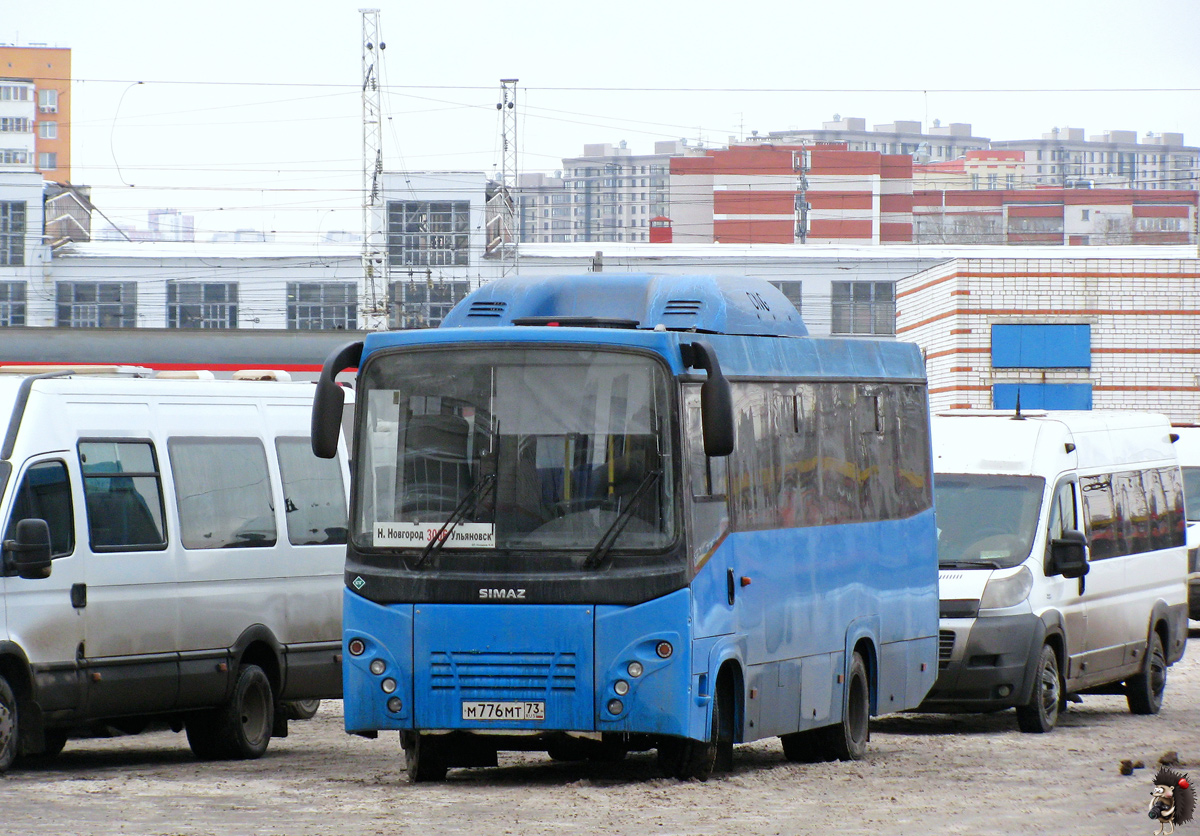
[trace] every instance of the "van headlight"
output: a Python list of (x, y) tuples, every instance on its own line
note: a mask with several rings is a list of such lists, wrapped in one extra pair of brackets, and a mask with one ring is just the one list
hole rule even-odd
[(987, 583), (980, 602), (980, 609), (999, 609), (1013, 607), (1025, 601), (1028, 597), (1033, 585), (1032, 573), (1027, 566), (1022, 566), (1020, 570), (1014, 574), (1003, 578), (992, 577)]

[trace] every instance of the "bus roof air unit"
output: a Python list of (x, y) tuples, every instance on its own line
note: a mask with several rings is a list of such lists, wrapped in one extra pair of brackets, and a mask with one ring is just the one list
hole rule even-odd
[(532, 277), (511, 277), (491, 282), (468, 295), (444, 319), (441, 328), (529, 326), (596, 327), (652, 329), (752, 336), (805, 336), (809, 335), (798, 310), (777, 288), (761, 278), (703, 275), (665, 275), (641, 273), (592, 273), (572, 276)]

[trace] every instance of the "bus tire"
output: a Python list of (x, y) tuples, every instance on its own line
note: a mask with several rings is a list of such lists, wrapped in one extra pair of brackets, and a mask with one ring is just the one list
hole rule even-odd
[(413, 732), (401, 732), (401, 739), (406, 761), (406, 771), (411, 783), (442, 781), (446, 777), (447, 767), (439, 751), (438, 742), (430, 735)]
[(859, 760), (865, 756), (870, 735), (870, 685), (865, 663), (861, 654), (855, 651), (852, 658), (843, 701), (842, 720), (836, 724), (818, 730), (819, 750), (827, 760)]
[(264, 671), (256, 665), (247, 664), (240, 667), (232, 696), (227, 704), (216, 709), (196, 713), (186, 721), (187, 738), (194, 755), (203, 760), (256, 759), (264, 754), (269, 743), (274, 723), (274, 700), (270, 683)]
[(730, 725), (726, 718), (732, 718), (731, 696), (728, 689), (718, 686), (712, 708), (709, 739), (705, 741), (677, 738), (671, 738), (661, 741), (658, 748), (658, 762), (661, 770), (666, 776), (684, 780), (706, 781), (714, 771), (724, 771), (732, 768), (732, 736), (729, 731)]
[(1053, 730), (1057, 722), (1063, 688), (1056, 651), (1048, 644), (1043, 646), (1035, 673), (1035, 681), (1028, 703), (1016, 707), (1018, 726), (1023, 733), (1047, 733)]
[(821, 760), (820, 754), (821, 750), (820, 730), (809, 730), (782, 735), (780, 737), (785, 758), (789, 762), (800, 763), (813, 763)]
[(4, 676), (0, 674), (0, 774), (6, 772), (14, 762), (19, 748), (19, 717), (17, 700), (12, 690)]
[(318, 711), (320, 704), (320, 699), (311, 699), (307, 700), (299, 700), (284, 702), (283, 707), (284, 714), (288, 720), (295, 720), (299, 721), (311, 719)]
[(1167, 664), (1161, 639), (1157, 632), (1152, 632), (1146, 649), (1142, 671), (1126, 681), (1126, 695), (1130, 713), (1144, 715), (1157, 714), (1162, 705), (1167, 679)]

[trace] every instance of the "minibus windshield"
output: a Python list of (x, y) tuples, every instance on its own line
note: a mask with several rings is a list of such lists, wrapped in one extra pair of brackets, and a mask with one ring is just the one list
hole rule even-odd
[(1005, 568), (1017, 566), (1029, 556), (1036, 530), (1045, 482), (1042, 477), (974, 474), (936, 474), (934, 481), (935, 505), (938, 530), (938, 564), (944, 568)]
[(374, 358), (362, 377), (358, 403), (365, 412), (361, 448), (357, 451), (358, 483), (355, 543), (366, 549), (418, 549), (415, 566), (431, 565), (439, 552), (542, 550), (574, 553), (582, 561), (601, 562), (609, 552), (661, 550), (673, 544), (675, 535), (669, 396), (665, 368), (649, 356), (626, 352), (550, 347), (473, 347), (409, 351)]

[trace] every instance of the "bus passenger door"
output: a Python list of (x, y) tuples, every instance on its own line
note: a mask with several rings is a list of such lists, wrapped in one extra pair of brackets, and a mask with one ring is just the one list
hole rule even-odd
[(693, 584), (694, 638), (703, 638), (728, 634), (734, 632), (735, 568), (732, 564), (732, 551), (725, 542), (729, 529), (725, 458), (709, 457), (704, 454), (699, 384), (689, 384), (684, 387), (684, 418), (685, 446), (687, 453), (684, 494), (687, 504), (689, 554), (696, 574)]

